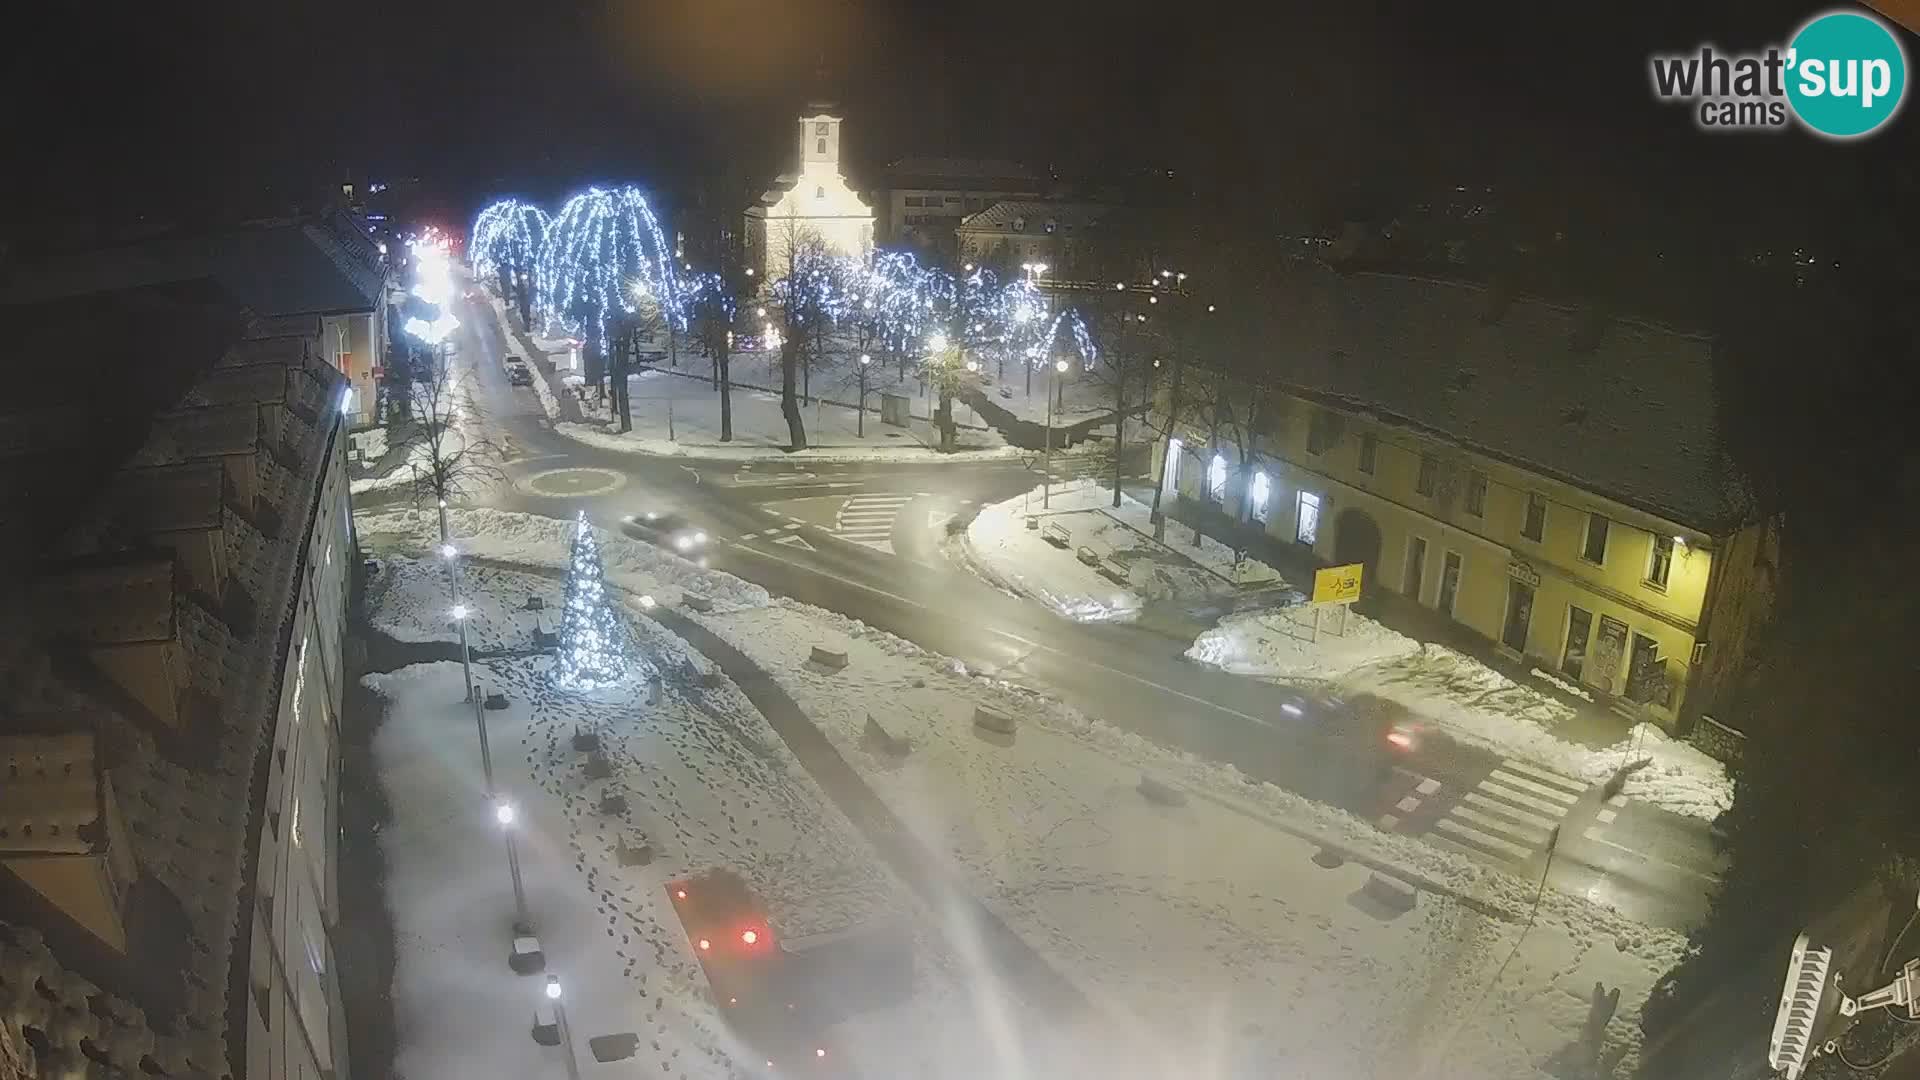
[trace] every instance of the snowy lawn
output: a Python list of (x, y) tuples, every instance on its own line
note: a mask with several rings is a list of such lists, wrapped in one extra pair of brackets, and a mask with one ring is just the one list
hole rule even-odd
[[(707, 379), (656, 368), (639, 371), (629, 376), (633, 430), (624, 434), (597, 424), (558, 424), (556, 430), (570, 438), (603, 449), (659, 455), (748, 459), (770, 457), (849, 461), (932, 456), (939, 434), (926, 419), (915, 419), (905, 429), (880, 423), (878, 396), (871, 396), (862, 436), (855, 409), (815, 399), (802, 410), (810, 449), (789, 454), (790, 435), (777, 392), (735, 385), (732, 392), (733, 442), (720, 442), (719, 396)], [(939, 455), (940, 460), (993, 458), (1017, 455), (991, 428), (962, 427), (957, 431), (958, 452)], [(609, 421), (608, 409), (589, 391), (581, 408), (590, 419)], [(962, 426), (971, 422), (966, 406), (956, 407), (956, 419)], [(758, 361), (742, 357), (735, 361), (735, 374)], [(815, 390), (839, 399), (840, 394), (817, 382)], [(924, 416), (927, 403), (915, 401), (914, 412)], [(855, 389), (844, 396), (849, 402), (859, 394)]]
[[(1580, 1032), (1594, 980), (1621, 987), (1623, 1006), (1610, 1037), (1634, 1045), (1638, 1004), (1685, 944), (1679, 935), (1639, 926), (1577, 899), (1548, 893), (1536, 925), (1522, 933), (1532, 886), (1219, 768), (1166, 752), (1026, 691), (971, 674), (961, 665), (832, 613), (781, 600), (766, 608), (702, 617), (703, 622), (772, 671), (896, 813), (932, 848), (949, 852), (995, 911), (1152, 1047), (1127, 1075), (1528, 1077)], [(1300, 832), (1324, 837), (1445, 888), (1422, 894), (1415, 912), (1383, 922), (1357, 894), (1368, 874), (1358, 863), (1322, 870)], [(970, 722), (977, 704), (1016, 716), (1021, 726), (1012, 740), (983, 738)], [(1192, 794), (1182, 807), (1151, 804), (1136, 788), (1144, 770)], [(903, 760), (877, 750), (862, 737), (869, 714), (912, 748)], [(805, 663), (810, 644), (846, 649), (851, 664), (836, 674)], [(1507, 914), (1494, 919), (1447, 893), (1449, 889)], [(1518, 941), (1514, 963), (1492, 982)]]
[[(470, 648), (479, 652), (531, 649), (543, 615), (554, 623), (563, 594), (560, 583), (547, 579), (463, 562), (458, 569), (461, 576), (460, 600), (469, 610), (466, 620)], [(454, 601), (445, 560), (391, 556), (383, 561), (381, 572), (369, 582), (367, 601), (372, 628), (398, 641), (411, 643), (458, 640), (459, 630), (450, 614)], [(541, 612), (527, 608), (528, 597), (539, 597), (545, 607)]]
[[(995, 381), (994, 364), (988, 363), (980, 374), (983, 392), (996, 404), (1025, 421), (1045, 425), (1049, 419), (1048, 395), (1053, 389), (1050, 371), (1037, 369), (1029, 383), (1018, 364), (1008, 363), (1004, 381)], [(1051, 415), (1055, 427), (1066, 427), (1090, 417), (1110, 414), (1115, 411), (1113, 386), (1100, 380), (1112, 377), (1103, 371), (1100, 376), (1071, 370), (1062, 380), (1064, 384)], [(1130, 385), (1129, 395), (1138, 397), (1139, 389)], [(1129, 383), (1137, 383), (1137, 377), (1129, 375)]]
[(1328, 682), (1341, 693), (1367, 693), (1405, 706), (1416, 719), (1458, 740), (1595, 783), (1603, 782), (1624, 764), (1645, 759), (1650, 764), (1632, 774), (1623, 790), (1627, 795), (1677, 813), (1711, 819), (1731, 805), (1734, 785), (1720, 762), (1648, 724), (1637, 725), (1620, 743), (1601, 749), (1557, 737), (1554, 731), (1575, 717), (1575, 710), (1557, 698), (1515, 682), (1475, 659), (1443, 645), (1420, 643), (1352, 610), (1327, 614), (1316, 635), (1308, 608), (1232, 615), (1201, 635), (1185, 654), (1191, 659), (1236, 673), (1284, 681), (1308, 679)]
[[(958, 547), (965, 563), (995, 582), (1042, 602), (1061, 615), (1081, 621), (1128, 620), (1148, 603), (1162, 601), (1180, 603), (1229, 597), (1251, 588), (1280, 588), (1286, 584), (1272, 568), (1253, 559), (1234, 560), (1232, 550), (1208, 537), (1199, 548), (1180, 540), (1191, 533), (1175, 526), (1166, 544), (1153, 541), (1149, 507), (1123, 494), (1121, 508), (1111, 508), (1111, 489), (1091, 478), (1052, 485), (1051, 495), (1043, 500), (1043, 488), (981, 508)], [(1043, 530), (1026, 528), (1027, 516), (1036, 515), (1042, 526), (1057, 525), (1069, 533), (1065, 548), (1048, 541)], [(1090, 567), (1078, 557), (1080, 548), (1088, 549), (1098, 562)]]
[[(704, 569), (650, 544), (637, 542), (604, 528), (595, 529), (608, 582), (636, 594), (650, 594), (663, 603), (678, 603), (684, 592), (698, 593), (723, 606), (757, 606), (768, 602), (765, 590), (731, 575)], [(465, 556), (565, 570), (573, 523), (548, 517), (489, 508), (449, 509), (449, 525), (454, 544)], [(439, 547), (438, 511), (408, 510), (356, 515), (356, 530), (364, 543), (376, 548), (395, 548), (404, 553), (427, 552)]]

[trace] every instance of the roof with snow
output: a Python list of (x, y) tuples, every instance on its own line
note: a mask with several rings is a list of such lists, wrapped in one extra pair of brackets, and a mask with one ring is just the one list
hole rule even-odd
[(361, 313), (374, 311), (381, 300), (387, 273), (383, 257), (363, 224), (351, 214), (338, 210), (313, 217), (258, 222), (212, 234), (171, 234), (129, 247), (67, 254), (21, 265), (13, 278), (0, 288), (0, 302), (29, 303), (69, 296), (205, 278), (214, 279), (231, 296), (261, 317)]
[[(326, 406), (339, 392), (342, 377), (318, 357), (317, 320), (293, 322), (305, 344), (190, 330), (196, 323), (164, 321), (184, 301), (168, 286), (11, 309), (21, 325), (64, 328), (94, 351), (49, 348), (46, 363), (20, 366), (32, 392), (8, 395), (0, 433), (39, 411), (62, 422), (37, 429), (61, 441), (54, 450), (11, 442), (0, 460), (0, 535), (33, 557), (4, 559), (16, 602), (0, 608), (0, 758), (30, 765), (37, 789), (0, 800), (0, 828), (81, 836), (87, 849), (64, 856), (103, 858), (119, 902), (88, 907), (87, 918), (113, 917), (115, 941), (10, 873), (0, 873), (0, 996), (15, 1006), (0, 1023), (38, 1031), (36, 1076), (241, 1076), (245, 1001), (253, 917), (249, 905), (260, 831), (259, 798), (275, 728), (300, 564), (336, 424)], [(193, 413), (229, 415), (246, 411), (253, 442), (242, 460), (232, 422), (192, 423)], [(129, 656), (165, 667), (165, 681), (126, 676)], [(245, 471), (253, 497), (242, 500), (230, 484)], [(199, 530), (201, 543), (177, 544), (182, 530)]]
[(1718, 438), (1712, 342), (1706, 338), (1588, 309), (1558, 305), (1491, 287), (1381, 273), (1343, 272), (1303, 260), (1278, 271), (1262, 285), (1251, 354), (1269, 356), (1268, 377), (1328, 403), (1397, 423), (1705, 532), (1744, 521), (1749, 506)]
[(1038, 200), (1004, 200), (963, 219), (959, 231), (1015, 235), (1090, 228), (1112, 213), (1113, 208), (1105, 204), (1084, 202), (1062, 202)]

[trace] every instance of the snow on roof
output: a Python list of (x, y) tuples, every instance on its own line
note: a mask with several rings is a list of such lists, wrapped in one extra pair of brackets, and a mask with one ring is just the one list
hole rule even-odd
[(1712, 343), (1707, 338), (1459, 283), (1373, 272), (1340, 273), (1323, 265), (1302, 263), (1280, 271), (1262, 291), (1256, 348), (1272, 380), (1333, 405), (1419, 430), (1684, 525), (1710, 532), (1739, 522), (1747, 512), (1741, 489), (1722, 450), (1716, 428)]
[(1112, 212), (1112, 207), (1098, 203), (1013, 200), (1004, 200), (962, 220), (959, 229), (968, 232), (999, 232), (1013, 234), (1052, 232), (1048, 224), (1064, 229), (1089, 228)]
[[(81, 1063), (80, 1040), (86, 1039), (103, 1075), (141, 1075), (139, 1061), (147, 1054), (169, 1075), (232, 1075), (229, 1040), (229, 996), (236, 988), (235, 952), (245, 948), (242, 897), (260, 825), (253, 819), (255, 775), (273, 731), (286, 658), (280, 649), (296, 607), (297, 569), (334, 425), (311, 425), (290, 413), (280, 429), (289, 446), (284, 468), (262, 453), (261, 493), (284, 514), (278, 540), (265, 536), (234, 515), (226, 515), (226, 540), (233, 576), (259, 599), (260, 623), (242, 637), (190, 596), (173, 597), (171, 607), (188, 681), (203, 703), (197, 726), (161, 742), (149, 725), (89, 700), (93, 731), (118, 749), (108, 777), (122, 804), (138, 863), (177, 900), (185, 924), (162, 930), (150, 918), (130, 941), (125, 964), (105, 963), (84, 950), (58, 951), (61, 933), (0, 921), (0, 985), (46, 987), (12, 1023), (31, 1024), (48, 1036), (53, 1060)], [(27, 612), (0, 613), (0, 676), (21, 700), (69, 705), (82, 690), (59, 678), (39, 642), (44, 633)], [(283, 397), (323, 399), (337, 390), (339, 376), (283, 349), (267, 348), (284, 356), (295, 393)], [(142, 978), (132, 961), (157, 949), (174, 949), (182, 968)], [(186, 940), (157, 941), (163, 932)], [(304, 387), (325, 377), (330, 385)]]

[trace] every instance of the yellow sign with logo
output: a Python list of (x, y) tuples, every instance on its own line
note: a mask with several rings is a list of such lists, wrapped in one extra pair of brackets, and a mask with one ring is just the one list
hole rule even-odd
[(1360, 598), (1363, 568), (1363, 564), (1356, 563), (1316, 570), (1311, 603), (1318, 604), (1346, 604), (1355, 602)]

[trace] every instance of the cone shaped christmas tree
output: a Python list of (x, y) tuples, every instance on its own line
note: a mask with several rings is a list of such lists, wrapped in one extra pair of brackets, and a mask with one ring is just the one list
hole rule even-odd
[(625, 654), (625, 633), (606, 591), (603, 568), (592, 529), (583, 511), (578, 517), (572, 545), (564, 608), (558, 633), (558, 653), (553, 677), (559, 686), (588, 691), (615, 683), (625, 675), (630, 661)]

